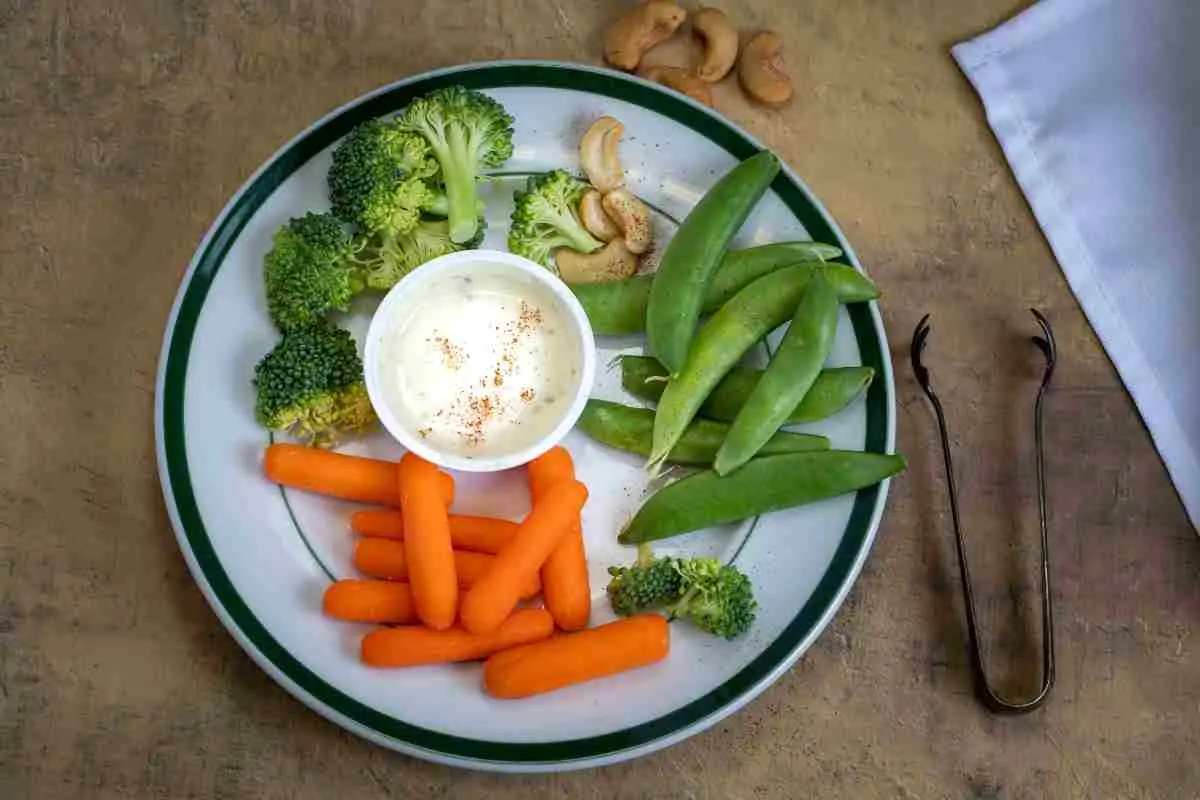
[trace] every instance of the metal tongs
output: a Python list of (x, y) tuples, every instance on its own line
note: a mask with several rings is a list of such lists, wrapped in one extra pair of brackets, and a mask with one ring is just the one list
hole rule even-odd
[(917, 381), (931, 402), (936, 415), (942, 448), (965, 605), (972, 669), (977, 696), (990, 711), (1006, 714), (1028, 713), (1045, 703), (1053, 684), (1055, 673), (1053, 626), (1049, 565), (1042, 412), (1043, 400), (1056, 365), (1057, 349), (1050, 324), (1038, 310), (1031, 309), (1045, 336), (1032, 336), (1032, 341), (1045, 356), (1046, 365), (1036, 399), (1034, 414), (1034, 434), (1036, 450), (1036, 469), (1041, 535), (1041, 574), (1043, 653), (1042, 685), (1039, 692), (1031, 699), (1015, 702), (1000, 697), (989, 684), (980, 644), (974, 600), (961, 527), (949, 438), (942, 405), (931, 386), (929, 370), (922, 364), (922, 356), (930, 331), (928, 313), (916, 326), (911, 345), (910, 358)]

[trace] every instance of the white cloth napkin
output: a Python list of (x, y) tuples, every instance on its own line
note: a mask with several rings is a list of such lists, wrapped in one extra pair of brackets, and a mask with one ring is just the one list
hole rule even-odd
[(1072, 289), (1140, 411), (1195, 527), (1200, 528), (1200, 15), (1200, 0), (1043, 0), (995, 29), (952, 48), (952, 54), (983, 100), (988, 119)]

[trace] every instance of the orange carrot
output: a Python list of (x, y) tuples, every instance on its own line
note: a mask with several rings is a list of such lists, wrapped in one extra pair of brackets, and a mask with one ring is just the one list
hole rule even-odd
[[(276, 443), (268, 446), (264, 459), (264, 469), (268, 479), (281, 485), (351, 501), (395, 506), (399, 504), (397, 465), (393, 462), (344, 454), (302, 445)], [(446, 496), (448, 506), (453, 500), (454, 480), (442, 472), (442, 489)]]
[[(509, 520), (489, 517), (451, 514), (449, 520), (452, 543), (456, 549), (495, 554), (516, 533), (517, 524)], [(401, 512), (390, 509), (369, 509), (355, 512), (351, 517), (351, 529), (361, 535), (399, 539), (403, 539), (403, 520)]]
[[(409, 580), (409, 563), (403, 542), (394, 540), (374, 537), (363, 537), (356, 544), (352, 563), (358, 571), (371, 578), (399, 581)], [(484, 573), (491, 568), (496, 556), (486, 554), (455, 550), (453, 555), (458, 588), (470, 589)], [(521, 587), (521, 600), (536, 596), (542, 589), (537, 573)]]
[(427, 664), (479, 660), (502, 650), (543, 640), (553, 633), (554, 622), (544, 609), (526, 609), (512, 613), (495, 632), (484, 634), (472, 634), (459, 627), (436, 631), (416, 626), (379, 629), (365, 635), (361, 645), (361, 657), (366, 664), (377, 667), (403, 667)]
[(403, 541), (408, 569), (408, 575), (419, 619), (428, 627), (437, 630), (445, 630), (454, 624), (458, 611), (457, 581), (453, 549), (450, 537), (447, 506), (443, 492), (442, 473), (436, 466), (408, 452), (401, 460), (398, 469), (398, 488), (405, 529), (409, 534)]
[[(577, 517), (571, 530), (559, 543), (540, 570), (546, 607), (560, 629), (571, 631), (585, 628), (590, 620), (591, 594), (586, 554), (580, 521)], [(556, 447), (529, 463), (527, 468), (531, 494), (535, 503), (550, 492), (557, 483), (575, 480), (571, 455), (563, 447)]]
[(532, 509), (518, 529), (512, 540), (500, 550), (491, 566), (475, 583), (464, 598), (460, 616), (463, 627), (474, 633), (485, 633), (495, 630), (512, 611), (519, 599), (522, 587), (532, 576), (536, 576), (550, 554), (571, 528), (587, 498), (587, 491), (581, 482), (573, 480), (557, 484), (554, 492), (534, 502)]
[(667, 619), (655, 613), (624, 618), (595, 628), (557, 636), (547, 640), (502, 651), (488, 658), (484, 665), (483, 680), (485, 692), (496, 698), (513, 699), (543, 693), (652, 664), (665, 658), (669, 651), (669, 633)]
[(382, 580), (343, 579), (335, 582), (326, 589), (323, 598), (323, 612), (329, 616), (345, 621), (408, 624), (416, 622), (417, 618), (410, 587), (405, 583)]

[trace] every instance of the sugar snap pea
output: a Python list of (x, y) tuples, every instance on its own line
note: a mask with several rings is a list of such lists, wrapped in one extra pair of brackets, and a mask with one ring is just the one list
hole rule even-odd
[(636, 544), (658, 540), (701, 529), (740, 521), (759, 515), (842, 495), (873, 485), (902, 471), (907, 463), (902, 455), (835, 450), (756, 457), (729, 476), (719, 476), (712, 469), (694, 473), (664, 487), (649, 498), (617, 537), (622, 544)]
[[(729, 251), (711, 278), (702, 307), (702, 313), (711, 313), (720, 307), (742, 288), (757, 278), (782, 267), (800, 263), (826, 261), (841, 255), (842, 251), (838, 248), (818, 242), (797, 242), (770, 244)], [(867, 280), (866, 285), (851, 278), (846, 281), (860, 293), (877, 294), (873, 285)], [(857, 278), (865, 278), (859, 271), (846, 267)]]
[(784, 423), (788, 416), (808, 392), (830, 352), (836, 332), (838, 300), (822, 269), (817, 269), (809, 280), (786, 333), (764, 372), (731, 424), (730, 429), (713, 462), (713, 468), (719, 475), (726, 475), (747, 463)]
[(710, 280), (729, 244), (781, 168), (779, 158), (769, 151), (763, 150), (741, 162), (723, 175), (704, 195), (683, 221), (665, 249), (651, 286), (646, 315), (647, 350), (673, 371), (681, 370), (693, 337)]
[(568, 285), (584, 309), (594, 334), (602, 336), (621, 336), (639, 333), (644, 330), (646, 309), (654, 276), (647, 274), (622, 280)]
[[(837, 251), (829, 245), (797, 241), (732, 250), (727, 253), (709, 285), (702, 311), (708, 313), (714, 311), (738, 291), (769, 272), (788, 266), (810, 266), (817, 261), (817, 254), (827, 248)], [(639, 333), (645, 329), (646, 311), (654, 278), (652, 274), (616, 281), (569, 285), (583, 307), (595, 334), (614, 336)], [(839, 298), (843, 303), (865, 302), (879, 297), (877, 286), (865, 275), (847, 264), (826, 263), (827, 277), (837, 290)]]
[[(654, 414), (653, 410), (593, 398), (588, 401), (578, 423), (579, 427), (592, 438), (610, 446), (644, 456), (650, 453)], [(690, 465), (710, 465), (730, 428), (727, 424), (711, 420), (696, 418), (688, 427), (666, 459), (670, 463)], [(766, 455), (829, 449), (830, 443), (825, 436), (787, 432), (777, 432), (762, 447), (759, 454)]]
[[(802, 400), (785, 420), (785, 424), (813, 422), (825, 419), (842, 410), (869, 386), (874, 376), (874, 368), (866, 366), (824, 368)], [(699, 414), (714, 420), (732, 421), (761, 376), (762, 370), (734, 368), (722, 379), (702, 405)], [(659, 362), (648, 356), (624, 355), (620, 357), (623, 387), (631, 394), (643, 400), (657, 401), (663, 392), (668, 372)]]
[(811, 275), (811, 270), (799, 266), (781, 269), (760, 278), (739, 292), (701, 326), (688, 349), (685, 361), (677, 374), (669, 379), (656, 409), (652, 447), (648, 465), (651, 472), (656, 472), (715, 386), (757, 341), (791, 317)]

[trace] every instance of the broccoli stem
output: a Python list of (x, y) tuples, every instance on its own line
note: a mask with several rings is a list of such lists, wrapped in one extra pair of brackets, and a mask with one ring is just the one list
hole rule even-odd
[(589, 253), (601, 247), (602, 243), (589, 234), (574, 218), (566, 217), (561, 219), (560, 229), (564, 236), (568, 239), (570, 248), (579, 252)]
[(444, 176), (448, 206), (449, 237), (454, 243), (460, 244), (470, 241), (477, 232), (478, 220), (476, 211), (477, 205), (476, 165), (474, 155), (461, 129), (457, 126), (451, 126), (447, 133), (448, 154), (440, 160)]

